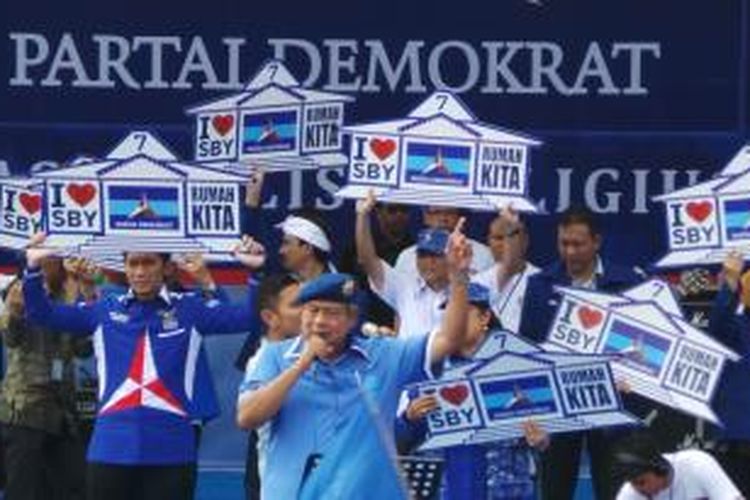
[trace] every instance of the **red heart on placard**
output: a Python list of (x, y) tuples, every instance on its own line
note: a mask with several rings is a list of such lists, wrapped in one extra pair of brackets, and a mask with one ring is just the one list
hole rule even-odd
[(370, 148), (375, 155), (382, 161), (392, 155), (396, 148), (396, 144), (394, 140), (390, 139), (382, 139), (375, 138), (370, 141)]
[(699, 223), (704, 221), (707, 217), (711, 215), (713, 208), (711, 202), (707, 201), (701, 202), (691, 202), (687, 203), (686, 207), (686, 211), (690, 218)]
[(581, 306), (578, 310), (577, 314), (580, 321), (584, 328), (589, 329), (600, 324), (603, 318), (603, 315), (601, 311), (584, 306)]
[(26, 212), (32, 215), (39, 211), (41, 208), (41, 195), (37, 194), (21, 193), (19, 197), (20, 203), (26, 211)]
[(212, 120), (212, 125), (219, 135), (224, 136), (231, 130), (234, 124), (234, 117), (231, 115), (215, 115)]
[(96, 188), (92, 183), (82, 184), (72, 183), (67, 186), (66, 190), (71, 199), (77, 203), (80, 207), (84, 207), (86, 205), (93, 199), (96, 194)]
[(455, 406), (460, 406), (463, 401), (468, 397), (469, 391), (466, 385), (454, 385), (456, 386), (444, 387), (440, 389), (439, 393), (442, 398)]

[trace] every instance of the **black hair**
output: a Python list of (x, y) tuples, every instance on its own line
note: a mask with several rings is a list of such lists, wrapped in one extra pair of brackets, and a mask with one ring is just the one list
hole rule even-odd
[(646, 430), (638, 430), (629, 434), (619, 442), (615, 449), (614, 458), (614, 466), (619, 474), (627, 480), (631, 480), (645, 473), (651, 472), (660, 476), (670, 475), (672, 469), (670, 463), (664, 458), (653, 434)]
[(558, 227), (566, 227), (575, 224), (581, 224), (587, 226), (592, 236), (598, 236), (602, 233), (596, 217), (592, 211), (583, 206), (571, 206), (560, 215), (558, 223)]
[(274, 309), (278, 302), (278, 298), (281, 292), (290, 286), (299, 284), (298, 280), (290, 274), (279, 273), (266, 276), (260, 283), (258, 287), (258, 292), (257, 309), (258, 313), (265, 309)]

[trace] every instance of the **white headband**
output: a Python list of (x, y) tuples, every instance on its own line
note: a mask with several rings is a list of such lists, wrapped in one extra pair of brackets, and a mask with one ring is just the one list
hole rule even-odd
[(312, 245), (327, 253), (331, 252), (331, 246), (329, 241), (322, 229), (314, 223), (304, 218), (295, 216), (289, 216), (283, 221), (274, 227), (281, 229), (285, 234), (296, 237), (303, 241)]

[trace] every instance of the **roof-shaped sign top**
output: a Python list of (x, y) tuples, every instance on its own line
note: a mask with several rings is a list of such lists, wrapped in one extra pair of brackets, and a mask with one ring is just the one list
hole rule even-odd
[(408, 116), (411, 118), (428, 118), (437, 115), (442, 114), (458, 121), (476, 121), (476, 117), (471, 112), (465, 104), (456, 96), (448, 92), (439, 91), (433, 93), (424, 101), (415, 108)]
[(345, 104), (354, 100), (350, 96), (323, 90), (304, 88), (280, 60), (267, 61), (241, 92), (188, 108), (187, 113), (195, 116), (195, 159), (246, 174), (256, 167), (269, 171), (303, 170), (342, 166), (346, 163), (346, 158), (341, 152)]
[(740, 149), (730, 161), (722, 170), (719, 175), (724, 176), (728, 176), (738, 174), (750, 170), (750, 145), (745, 145)]
[(138, 130), (130, 133), (114, 148), (106, 155), (105, 159), (121, 160), (131, 158), (139, 155), (143, 155), (158, 161), (176, 161), (177, 157), (158, 139), (151, 132), (144, 130)]
[(297, 80), (280, 60), (270, 60), (261, 68), (245, 87), (246, 91), (254, 91), (272, 84), (279, 85), (285, 87), (300, 87), (299, 81)]
[(446, 91), (435, 91), (408, 114), (406, 118), (389, 119), (377, 122), (345, 126), (345, 131), (351, 135), (348, 182), (336, 195), (347, 198), (363, 198), (371, 189), (380, 201), (396, 203), (459, 207), (477, 210), (494, 211), (503, 206), (512, 204), (516, 210), (533, 212), (537, 211), (536, 203), (530, 199), (529, 182), (531, 148), (541, 145), (541, 141), (505, 128), (480, 122), (458, 97)]

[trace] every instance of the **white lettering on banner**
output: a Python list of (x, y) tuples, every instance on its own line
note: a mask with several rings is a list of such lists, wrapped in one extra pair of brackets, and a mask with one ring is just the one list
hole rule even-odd
[[(474, 91), (486, 94), (563, 95), (642, 96), (648, 94), (647, 76), (654, 60), (661, 58), (661, 43), (655, 41), (610, 43), (590, 41), (582, 55), (552, 41), (481, 41), (445, 40), (429, 46), (424, 40), (409, 40), (402, 44), (385, 44), (383, 40), (268, 38), (264, 45), (252, 48), (262, 56), (294, 61), (304, 85), (339, 92), (379, 93), (385, 90), (390, 92), (423, 93), (434, 88), (460, 93)], [(15, 87), (49, 87), (66, 86), (103, 89), (167, 90), (199, 88), (217, 90), (241, 89), (245, 78), (256, 69), (240, 65), (249, 63), (247, 38), (221, 37), (220, 42), (201, 36), (124, 36), (119, 34), (99, 33), (83, 36), (64, 33), (60, 36), (29, 32), (10, 32), (14, 69), (8, 84)], [(174, 60), (180, 61), (178, 65), (165, 64)], [(149, 64), (141, 64), (145, 56)]]

